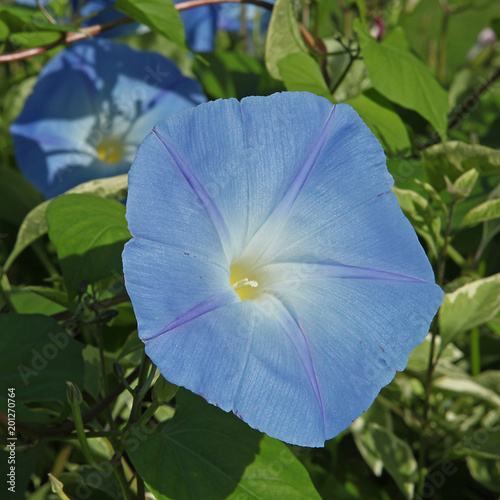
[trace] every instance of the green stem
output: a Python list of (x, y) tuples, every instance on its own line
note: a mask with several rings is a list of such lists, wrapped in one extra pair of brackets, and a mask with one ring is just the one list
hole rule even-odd
[(344, 33), (345, 37), (349, 39), (352, 38), (353, 13), (354, 12), (350, 9), (346, 9), (344, 13)]
[(436, 283), (442, 287), (444, 283), (444, 278), (447, 256), (448, 252), (448, 248), (450, 241), (451, 228), (453, 216), (454, 215), (455, 203), (452, 203), (448, 215), (443, 244), (438, 265), (437, 276)]
[(10, 291), (10, 284), (6, 275), (2, 275), (0, 281), (0, 297), (3, 301), (8, 307), (11, 312), (16, 312), (16, 310), (10, 299), (9, 293)]
[[(122, 435), (122, 431), (86, 431), (84, 436), (88, 439), (97, 438), (102, 438), (119, 437)], [(50, 441), (58, 441), (73, 440), (74, 436), (70, 434), (65, 436), (64, 435), (45, 438)]]
[(423, 415), (420, 433), (420, 447), (418, 461), (418, 483), (420, 487), (424, 483), (426, 474), (425, 469), (426, 466), (425, 459), (428, 443), (427, 436), (427, 430), (429, 422), (430, 404), (430, 399), (432, 387), (432, 381), (435, 368), (437, 364), (435, 360), (435, 355), (436, 339), (438, 335), (437, 326), (434, 322), (431, 337), (431, 342), (425, 386), (425, 393), (423, 411)]
[(122, 493), (122, 498), (125, 500), (132, 500), (132, 494), (122, 466), (120, 461), (120, 463), (112, 468), (120, 486), (120, 489)]
[(45, 268), (50, 277), (53, 278), (59, 276), (59, 272), (58, 271), (51, 261), (42, 242), (38, 240), (32, 243), (32, 247), (34, 251), (38, 258)]
[(75, 428), (82, 452), (89, 463), (94, 467), (99, 469), (101, 468), (94, 458), (89, 447), (85, 433), (82, 417), (80, 409), (80, 404), (70, 398), (69, 402), (72, 411)]
[(149, 389), (156, 373), (156, 366), (152, 365), (152, 364), (148, 357), (147, 362), (149, 366), (151, 366), (148, 377), (147, 378), (141, 388), (137, 396), (137, 399), (142, 400)]
[(471, 330), (470, 335), (470, 356), (471, 372), (472, 376), (476, 376), (480, 374), (481, 370), (480, 351), (480, 340), (479, 329), (480, 328), (476, 327)]
[(349, 52), (350, 59), (346, 67), (338, 79), (335, 84), (330, 90), (330, 91), (333, 96), (335, 92), (349, 71), (356, 57), (354, 56)]
[[(431, 343), (425, 383), (425, 392), (422, 421), (420, 433), (420, 447), (418, 461), (418, 484), (416, 494), (425, 481), (426, 475), (426, 454), (428, 446), (427, 429), (428, 431), (430, 408), (430, 400), (432, 388), (433, 375), (438, 362), (439, 357), (435, 355), (436, 347), (436, 341), (439, 334), (438, 324), (435, 318), (431, 326)], [(436, 283), (442, 287), (444, 283), (444, 277), (453, 216), (456, 203), (452, 203), (447, 216), (447, 221), (442, 249), (439, 257)]]
[(136, 476), (137, 486), (137, 496), (138, 500), (145, 500), (145, 487), (143, 479), (137, 474)]

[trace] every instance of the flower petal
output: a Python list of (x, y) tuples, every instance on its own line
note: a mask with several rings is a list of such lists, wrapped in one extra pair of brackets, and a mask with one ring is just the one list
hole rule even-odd
[[(128, 195), (126, 216), (132, 236), (149, 240), (180, 249), (187, 253), (203, 256), (221, 266), (225, 265), (229, 274), (227, 258), (224, 253), (221, 239), (213, 220), (198, 196), (208, 196), (202, 187), (198, 194), (193, 185), (200, 187), (199, 182), (187, 177), (156, 134), (150, 134), (141, 146), (129, 174), (129, 185), (133, 186)], [(204, 198), (208, 205), (212, 201)], [(226, 285), (230, 282), (228, 273)], [(216, 222), (223, 224), (218, 218)], [(212, 216), (217, 217), (217, 211)], [(158, 218), (155, 214), (162, 214)]]
[(252, 236), (269, 216), (306, 161), (315, 142), (320, 134), (331, 111), (331, 102), (308, 93), (283, 93), (265, 97), (255, 97), (244, 99), (240, 102), (233, 99), (210, 102), (193, 110), (184, 112), (156, 125), (155, 130), (159, 136), (167, 138), (211, 197), (231, 234), (232, 246), (228, 256), (229, 260), (240, 253)]
[(333, 266), (301, 266), (281, 264), (283, 279), (268, 287), (268, 292), (279, 300), (301, 328), (307, 340), (323, 404), (314, 408), (316, 412), (324, 411), (326, 426), (326, 439), (334, 436), (349, 426), (351, 422), (368, 409), (382, 387), (392, 380), (396, 371), (404, 370), (411, 350), (423, 341), (428, 332), (429, 322), (443, 299), (443, 292), (437, 285), (399, 275), (381, 274), (365, 270), (337, 268)]
[(206, 400), (226, 411), (232, 411), (250, 425), (280, 439), (297, 444), (311, 446), (322, 446), (325, 440), (323, 416), (317, 409), (318, 401), (307, 372), (298, 368), (303, 365), (304, 352), (296, 344), (295, 333), (288, 332), (289, 324), (278, 307), (268, 302), (241, 301), (215, 310), (146, 343), (146, 353), (159, 368), (164, 377), (175, 384), (184, 386), (203, 396)]
[[(124, 273), (132, 273), (136, 282), (126, 281), (140, 322), (139, 333), (146, 341), (146, 351), (169, 381), (188, 388), (268, 434), (294, 444), (319, 446), (343, 430), (370, 405), (382, 387), (406, 366), (408, 354), (424, 337), (444, 294), (434, 282), (432, 270), (414, 232), (390, 190), (393, 181), (386, 168), (382, 148), (358, 116), (348, 105), (334, 107), (325, 99), (305, 93), (284, 93), (266, 97), (212, 102), (178, 114), (158, 124), (141, 147), (131, 171), (127, 214), (134, 241), (154, 243), (146, 253), (129, 243), (126, 247), (138, 250), (129, 256)], [(165, 258), (165, 248), (185, 250), (190, 247), (207, 262), (209, 287), (195, 289), (198, 267)], [(152, 297), (162, 289), (153, 277), (156, 264), (162, 284), (180, 269), (175, 287), (165, 286), (162, 299)], [(142, 262), (138, 271), (132, 270), (139, 258), (154, 262), (146, 273)], [(169, 311), (164, 317), (151, 319), (156, 309)], [(184, 207), (188, 207), (189, 217), (180, 223)]]
[[(212, 310), (239, 300), (233, 289), (228, 286), (229, 277), (227, 268), (206, 259), (202, 255), (176, 247), (136, 237), (125, 245), (123, 256), (124, 271), (128, 293), (131, 297), (138, 322), (140, 339), (147, 340), (157, 336), (162, 341), (168, 332), (176, 327)], [(168, 287), (168, 293), (161, 292)]]
[[(32, 93), (27, 100), (21, 114), (11, 126), (18, 163), (24, 174), (48, 197), (53, 197), (85, 181), (126, 173), (141, 142), (157, 121), (172, 113), (195, 105), (205, 100), (200, 87), (194, 80), (184, 77), (173, 63), (159, 54), (134, 50), (127, 46), (100, 39), (80, 41), (59, 53), (44, 66)], [(101, 160), (97, 150), (102, 141), (110, 138), (124, 147), (122, 157), (112, 162)]]

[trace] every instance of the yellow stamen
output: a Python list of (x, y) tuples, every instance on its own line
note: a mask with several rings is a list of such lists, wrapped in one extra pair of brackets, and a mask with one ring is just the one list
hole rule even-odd
[(122, 140), (108, 137), (103, 139), (96, 149), (99, 159), (104, 162), (110, 164), (114, 164), (119, 162), (123, 158), (124, 154), (124, 145)]
[(231, 271), (230, 282), (232, 286), (242, 300), (250, 300), (256, 298), (259, 291), (259, 284), (254, 275), (246, 269), (240, 266), (231, 266)]

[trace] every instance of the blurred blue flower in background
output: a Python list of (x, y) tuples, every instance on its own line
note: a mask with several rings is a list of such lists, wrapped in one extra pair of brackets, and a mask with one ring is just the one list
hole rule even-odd
[(174, 63), (156, 53), (136, 51), (124, 45), (101, 39), (81, 41), (59, 53), (42, 69), (39, 78), (20, 115), (11, 126), (16, 156), (22, 173), (49, 199), (85, 181), (127, 173), (138, 147), (155, 123), (173, 113), (198, 104), (206, 99), (198, 83), (182, 75)]
[(287, 93), (210, 102), (172, 116), (156, 125), (141, 146), (129, 175), (127, 218), (133, 239), (126, 244), (123, 256), (125, 278), (147, 353), (168, 381), (188, 388), (226, 411), (232, 411), (251, 426), (286, 442), (306, 446), (320, 446), (343, 430), (370, 406), (382, 387), (392, 380), (396, 371), (405, 369), (410, 351), (423, 341), (444, 295), (435, 283), (432, 268), (409, 221), (405, 218), (391, 189), (393, 180), (386, 168), (383, 148), (350, 105), (336, 104), (309, 93)]
[[(235, 32), (241, 31), (241, 26), (242, 6), (244, 10), (246, 22), (246, 29), (251, 32), (256, 21), (259, 22), (261, 32), (266, 31), (269, 25), (271, 15), (271, 11), (252, 4), (230, 3), (223, 3), (218, 5), (218, 28), (226, 31)], [(267, 0), (269, 3), (274, 4), (275, 0)]]
[[(37, 7), (37, 1), (35, 0), (15, 0), (15, 3), (22, 5)], [(45, 5), (51, 0), (41, 0), (40, 4)]]
[[(189, 48), (196, 52), (208, 52), (213, 50), (214, 46), (214, 39), (217, 26), (217, 7), (209, 5), (187, 10), (180, 13), (181, 18), (183, 22), (186, 36), (186, 42)], [(98, 36), (109, 37), (114, 37), (125, 36), (137, 33), (143, 33), (149, 30), (147, 27), (138, 23), (129, 23), (104, 32)], [(82, 8), (80, 12), (81, 16), (86, 16), (92, 13), (115, 6), (116, 0), (89, 0)], [(116, 9), (111, 9), (87, 20), (82, 24), (85, 26), (96, 24), (101, 24), (117, 20), (125, 16)], [(178, 0), (173, 3), (177, 3), (182, 0)]]

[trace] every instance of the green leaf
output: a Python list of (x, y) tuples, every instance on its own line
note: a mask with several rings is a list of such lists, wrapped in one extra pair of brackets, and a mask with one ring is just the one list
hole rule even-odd
[(462, 222), (462, 226), (468, 226), (473, 225), (495, 219), (500, 218), (500, 199), (495, 199), (493, 200), (489, 200), (479, 205), (468, 212)]
[(500, 408), (500, 396), (493, 391), (477, 383), (471, 378), (450, 377), (446, 376), (437, 379), (433, 382), (432, 389), (435, 392), (442, 392), (460, 397), (471, 397), (477, 400), (483, 401), (488, 403), (494, 407)]
[(183, 23), (177, 10), (176, 9), (172, 0), (117, 0), (116, 4), (116, 8), (135, 20), (148, 26), (154, 31), (162, 35), (179, 46), (185, 49), (185, 36)]
[(47, 228), (45, 216), (46, 210), (49, 202), (45, 201), (30, 211), (21, 224), (14, 247), (11, 253), (4, 264), (3, 271), (7, 272), (14, 261), (20, 253), (40, 237), (47, 233)]
[(278, 64), (280, 60), (291, 54), (298, 53), (308, 53), (307, 47), (302, 39), (294, 8), (294, 4), (293, 0), (277, 0), (274, 6), (266, 40), (265, 59), (267, 68), (272, 77), (278, 80), (282, 78)]
[(111, 464), (108, 462), (104, 462), (102, 471), (97, 471), (94, 467), (82, 465), (71, 472), (65, 472), (56, 477), (64, 484), (64, 493), (71, 498), (85, 498), (95, 500), (104, 500), (117, 499), (121, 497), (119, 487), (115, 478)]
[(366, 0), (355, 0), (356, 5), (357, 5), (360, 17), (363, 24), (367, 23), (366, 22), (366, 13), (365, 15), (366, 7)]
[(352, 99), (345, 101), (355, 109), (370, 128), (374, 134), (383, 144), (386, 150), (389, 154), (394, 155), (400, 152), (409, 151), (411, 148), (411, 144), (406, 127), (403, 122), (394, 110), (390, 102), (374, 89), (370, 89)]
[(0, 316), (0, 365), (2, 369), (0, 373), (0, 380), (2, 387), (6, 389), (0, 393), (1, 408), (6, 408), (7, 388), (15, 388), (15, 395), (16, 403), (38, 401), (66, 401), (66, 386), (65, 381), (69, 380), (78, 385), (83, 383), (83, 369), (82, 344), (73, 339), (51, 318), (43, 315), (4, 314)]
[(333, 98), (328, 88), (317, 63), (312, 57), (305, 53), (301, 52), (290, 54), (281, 59), (277, 63), (280, 75), (288, 91), (307, 91), (326, 98), (333, 102)]
[(414, 484), (417, 478), (417, 463), (415, 459), (411, 448), (407, 442), (398, 437), (388, 429), (376, 425), (372, 425), (372, 432), (375, 445), (379, 453), (385, 468), (395, 481), (399, 488), (407, 498), (413, 498)]
[(416, 180), (425, 180), (425, 174), (422, 163), (420, 160), (412, 158), (408, 159), (395, 157), (397, 158), (387, 158), (387, 166), (389, 171), (394, 178), (397, 188), (413, 190), (413, 192), (416, 188), (415, 183)]
[(481, 325), (495, 317), (500, 310), (500, 273), (490, 277), (474, 281), (463, 286), (451, 293), (446, 294), (442, 303), (439, 316), (439, 323), (443, 348), (460, 333)]
[(226, 413), (185, 390), (181, 388), (176, 396), (177, 406), (173, 419), (157, 425), (154, 429), (133, 429), (124, 441), (127, 452), (137, 471), (159, 499), (198, 498), (206, 500), (225, 499), (270, 499), (285, 498), (289, 500), (320, 499), (306, 471), (284, 443), (270, 438), (251, 428), (231, 413)]
[(473, 446), (469, 448), (465, 447), (467, 454), (477, 457), (495, 460), (500, 460), (500, 429), (482, 429), (481, 441), (476, 443), (472, 442)]
[[(431, 345), (431, 333), (424, 340), (424, 342), (419, 345), (411, 352), (406, 370), (419, 373), (427, 371), (430, 357)], [(439, 358), (440, 362), (440, 367), (442, 367), (444, 362), (448, 363), (448, 364), (456, 362), (464, 356), (462, 351), (453, 344), (448, 344), (442, 351)], [(439, 350), (442, 343), (441, 337), (437, 336), (435, 340), (435, 348)]]
[(21, 289), (24, 292), (28, 292), (33, 293), (48, 300), (65, 308), (66, 309), (70, 309), (71, 303), (69, 302), (67, 294), (61, 291), (57, 290), (53, 288), (38, 286), (28, 286)]
[[(10, 267), (17, 257), (30, 245), (48, 231), (46, 219), (46, 213), (48, 205), (51, 201), (45, 201), (30, 211), (23, 221), (20, 227), (13, 250), (4, 264), (3, 271), (7, 272)], [(125, 199), (127, 195), (128, 175), (126, 174), (117, 176), (90, 181), (79, 185), (67, 192), (76, 194), (83, 193), (87, 193), (104, 198), (119, 200)]]
[(357, 33), (365, 64), (374, 88), (388, 99), (404, 107), (415, 111), (425, 118), (438, 132), (442, 139), (446, 140), (447, 124), (448, 100), (446, 92), (437, 81), (429, 68), (407, 49), (407, 42), (403, 43), (405, 39), (402, 29), (398, 26), (382, 43), (378, 43), (356, 19), (354, 28)]
[[(57, 303), (40, 294), (30, 290), (30, 286), (23, 289), (13, 289), (10, 295), (10, 299), (15, 309), (18, 313), (29, 314), (42, 313), (40, 314), (50, 315), (55, 314), (64, 310), (68, 309), (68, 307)], [(58, 293), (55, 289), (53, 293)], [(35, 288), (44, 288), (42, 287), (32, 287)], [(62, 292), (58, 292), (64, 295)]]
[(11, 168), (0, 168), (0, 218), (16, 226), (20, 224), (28, 212), (34, 207), (43, 201), (42, 195), (26, 179), (20, 172)]
[(122, 267), (121, 254), (125, 243), (130, 237), (125, 216), (125, 208), (121, 203), (114, 201), (83, 194), (67, 194), (50, 201), (46, 214), (49, 236), (57, 251), (69, 295), (73, 297), (78, 293), (79, 285), (84, 279), (91, 283), (95, 282), (113, 275), (122, 273)]
[(353, 423), (350, 427), (354, 440), (359, 451), (365, 461), (369, 466), (377, 477), (380, 477), (383, 471), (383, 463), (374, 441), (374, 436), (372, 432), (372, 427), (374, 424), (392, 430), (392, 420), (390, 412), (386, 406), (375, 400), (372, 406), (356, 420)]
[(73, 26), (58, 24), (53, 24), (47, 20), (40, 10), (16, 5), (14, 6), (0, 6), (0, 20), (7, 25), (11, 33), (22, 33), (27, 40), (39, 31), (73, 32), (78, 30)]
[(445, 177), (445, 181), (447, 186), (447, 189), (451, 196), (453, 201), (460, 201), (469, 196), (479, 176), (479, 174), (477, 170), (473, 168), (473, 169), (467, 171), (457, 178), (454, 183), (451, 183), (447, 177)]
[(445, 176), (453, 183), (465, 172), (474, 168), (482, 175), (489, 174), (496, 174), (500, 173), (500, 151), (479, 145), (473, 145), (457, 141), (450, 141), (444, 143), (438, 144), (428, 148), (422, 152), (424, 167), (430, 183), (439, 191), (446, 187)]
[(9, 28), (6, 23), (0, 20), (0, 40), (3, 41), (7, 39), (9, 35), (10, 31)]
[(3, 102), (3, 109), (2, 118), (4, 118), (6, 122), (11, 122), (21, 113), (26, 99), (32, 92), (38, 77), (32, 76), (34, 77), (27, 77), (17, 84), (13, 85), (5, 92)]
[(500, 18), (496, 18), (491, 21), (491, 26), (495, 33), (498, 39), (499, 37), (500, 39)]
[(498, 493), (500, 493), (500, 466), (498, 460), (484, 459), (472, 457), (467, 457), (467, 465), (473, 479), (491, 491)]
[(251, 95), (267, 95), (284, 90), (283, 84), (270, 76), (263, 64), (255, 58), (235, 51), (228, 52), (224, 51), (214, 51), (216, 52), (203, 54), (203, 61), (195, 60), (195, 70), (206, 92), (214, 99), (235, 97), (239, 99)]
[[(490, 219), (492, 220), (485, 221), (483, 225), (483, 231), (480, 245), (476, 255), (477, 261), (495, 235), (500, 232), (500, 219)], [(500, 184), (489, 193), (488, 200), (495, 200), (500, 199)]]
[(52, 31), (34, 31), (36, 32), (24, 33), (14, 33), (10, 35), (9, 39), (13, 44), (18, 45), (25, 48), (37, 47), (41, 45), (47, 45), (55, 42), (59, 40), (61, 36), (59, 33)]
[(440, 217), (435, 214), (427, 199), (426, 199), (418, 193), (412, 190), (393, 187), (393, 191), (396, 195), (403, 211), (419, 234), (426, 240), (435, 256), (437, 256), (440, 239)]

